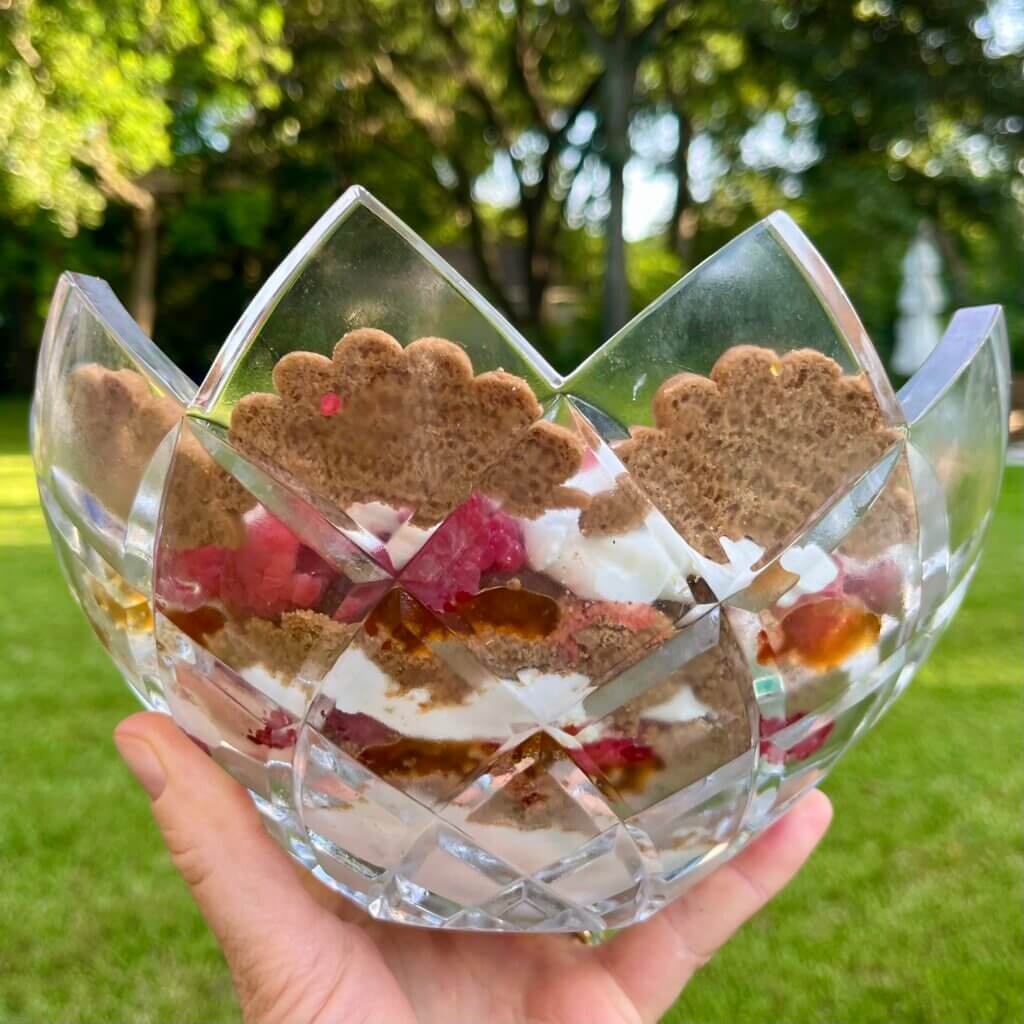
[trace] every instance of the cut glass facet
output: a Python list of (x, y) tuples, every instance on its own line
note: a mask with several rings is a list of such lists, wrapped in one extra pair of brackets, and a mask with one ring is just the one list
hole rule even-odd
[(141, 332), (102, 281), (68, 274), (59, 281), (42, 345), (32, 415), (32, 447), (43, 510), (63, 574), (92, 627), (144, 705), (165, 711), (251, 793), (272, 837), (322, 881), (379, 919), (430, 927), (510, 931), (599, 931), (644, 919), (734, 854), (821, 778), (901, 693), (964, 598), (999, 487), (1005, 449), (1009, 367), (1004, 323), (997, 307), (961, 310), (926, 366), (895, 396), (850, 303), (816, 251), (789, 218), (774, 213), (694, 270), (563, 380), (481, 296), (373, 198), (356, 188), (343, 196), (289, 255), (243, 314), (198, 390)]

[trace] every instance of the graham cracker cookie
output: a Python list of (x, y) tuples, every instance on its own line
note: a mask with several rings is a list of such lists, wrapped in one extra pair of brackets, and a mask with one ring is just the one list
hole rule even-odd
[(684, 372), (665, 380), (653, 400), (655, 427), (633, 427), (630, 438), (615, 446), (615, 452), (645, 492), (684, 537), (706, 557), (723, 560), (719, 539), (750, 537), (766, 549), (786, 538), (843, 486), (876, 461), (901, 435), (885, 421), (866, 376), (845, 374), (836, 362), (815, 350), (795, 350), (781, 356), (767, 348), (743, 345), (731, 348), (717, 360), (708, 378)]
[(430, 527), (443, 519), (478, 489), (500, 500), (509, 513), (533, 517), (550, 508), (584, 505), (587, 497), (562, 485), (580, 469), (584, 444), (571, 432), (540, 419), (543, 410), (525, 381), (501, 370), (475, 375), (469, 357), (458, 345), (441, 338), (422, 338), (404, 347), (383, 331), (363, 327), (343, 336), (330, 358), (309, 352), (290, 352), (273, 368), (274, 393), (253, 393), (238, 401), (231, 418), (230, 435), (241, 450), (260, 452), (306, 488), (344, 508), (356, 503), (375, 502), (413, 510), (412, 523)]
[[(69, 375), (68, 411), (76, 433), (76, 470), (82, 482), (111, 511), (123, 519), (128, 518), (144, 472), (159, 444), (185, 413), (173, 399), (154, 392), (142, 374), (127, 368), (113, 370), (95, 363), (79, 366)], [(176, 549), (214, 544), (236, 548), (244, 534), (239, 514), (255, 504), (249, 493), (218, 465), (188, 430), (181, 433), (174, 459), (164, 511), (164, 534)]]

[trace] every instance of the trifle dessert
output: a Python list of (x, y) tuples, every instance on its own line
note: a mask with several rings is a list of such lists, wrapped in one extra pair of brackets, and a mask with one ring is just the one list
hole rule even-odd
[[(236, 689), (228, 700), (204, 681), (210, 670), (177, 656), (169, 699), (203, 742), (226, 742), (254, 760), (289, 757), (303, 721), (355, 761), (464, 829), (572, 829), (573, 807), (556, 776), (583, 778), (615, 813), (635, 813), (742, 756), (760, 735), (767, 757), (807, 756), (828, 737), (826, 729), (783, 755), (772, 750), (770, 736), (840, 693), (850, 659), (875, 657), (885, 618), (897, 620), (903, 583), (894, 546), (910, 535), (913, 507), (907, 488), (890, 486), (838, 552), (807, 545), (785, 549), (779, 564), (790, 584), (776, 601), (752, 615), (720, 614), (708, 641), (690, 640), (720, 601), (756, 591), (772, 558), (859, 466), (871, 465), (895, 442), (866, 383), (817, 352), (734, 346), (719, 359), (709, 376), (674, 374), (656, 391), (652, 427), (634, 427), (626, 440), (605, 442), (570, 399), (544, 410), (524, 380), (505, 372), (476, 374), (461, 346), (433, 337), (407, 344), (369, 327), (344, 335), (330, 357), (291, 351), (273, 367), (274, 391), (249, 393), (235, 404), (226, 433), (192, 420), (182, 424), (168, 480), (156, 565), (156, 606), (169, 631), (213, 659)], [(85, 476), (109, 507), (120, 510), (135, 483), (102, 476), (110, 445), (141, 474), (155, 445), (182, 417), (174, 402), (154, 395), (133, 372), (83, 365), (70, 378), (96, 471)], [(223, 467), (225, 452), (241, 458), (295, 499), (282, 519)], [(755, 714), (754, 680), (767, 671), (783, 677), (783, 699), (771, 714)]]
[[(250, 792), (272, 836), (321, 879), (380, 919), (435, 927), (525, 931), (596, 931), (642, 920), (739, 849), (822, 776), (903, 689), (962, 599), (995, 494), (1005, 441), (1005, 419), (1007, 351), (998, 309), (961, 311), (932, 364), (895, 396), (852, 310), (810, 243), (784, 215), (769, 216), (681, 280), (565, 379), (482, 298), (373, 198), (353, 188), (331, 208), (261, 288), (197, 388), (145, 336), (102, 281), (72, 274), (61, 277), (43, 340), (32, 417), (33, 455), (44, 513), (69, 585), (123, 673), (145, 704), (167, 712)], [(950, 447), (947, 412), (972, 427), (954, 445), (978, 465), (967, 502), (941, 469)]]

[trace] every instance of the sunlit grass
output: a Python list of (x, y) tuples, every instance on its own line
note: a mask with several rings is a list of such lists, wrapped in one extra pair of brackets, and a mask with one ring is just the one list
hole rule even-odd
[(0, 547), (48, 544), (48, 538), (38, 500), (34, 476), (28, 455), (0, 455)]
[[(846, 758), (826, 785), (838, 811), (832, 832), (801, 878), (700, 974), (666, 1020), (679, 1024), (999, 1024), (1024, 1017), (1024, 953), (1020, 912), (1024, 866), (1019, 840), (1023, 785), (1020, 753), (1024, 708), (1021, 700), (1020, 583), (1024, 570), (1020, 509), (1024, 472), (1011, 472), (983, 565), (955, 626), (894, 711)], [(150, 821), (145, 799), (117, 758), (109, 737), (116, 722), (137, 707), (64, 588), (39, 515), (25, 444), (25, 406), (0, 402), (0, 637), (0, 709), (6, 729), (0, 776), (4, 796), (0, 827), (0, 1022), (168, 1023), (237, 1021), (229, 980), (220, 955), (169, 863)]]

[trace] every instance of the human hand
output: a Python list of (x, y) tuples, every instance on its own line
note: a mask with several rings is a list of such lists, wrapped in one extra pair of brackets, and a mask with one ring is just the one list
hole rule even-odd
[(224, 950), (246, 1022), (301, 1024), (638, 1024), (657, 1021), (692, 976), (737, 929), (790, 881), (827, 830), (832, 809), (825, 795), (814, 790), (749, 847), (658, 914), (597, 947), (587, 947), (568, 935), (525, 935), (435, 931), (374, 921), (297, 866), (265, 832), (246, 791), (204, 754), (164, 715), (142, 712), (123, 721), (114, 732), (118, 749), (151, 797), (153, 812), (174, 863)]

